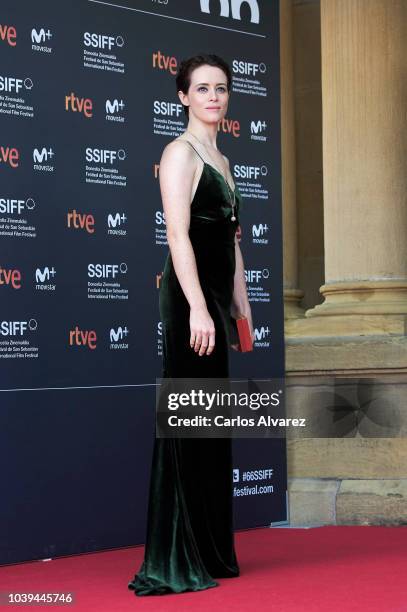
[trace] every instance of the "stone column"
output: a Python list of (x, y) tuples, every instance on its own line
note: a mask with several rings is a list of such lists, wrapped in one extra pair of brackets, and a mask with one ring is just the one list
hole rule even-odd
[(325, 244), (325, 284), (319, 289), (325, 298), (323, 303), (306, 312), (311, 335), (406, 335), (407, 309), (407, 124), (406, 120), (407, 98), (407, 0), (321, 0), (323, 124), (324, 226)]
[(298, 305), (304, 294), (298, 287), (298, 250), (297, 223), (295, 141), (294, 90), (294, 75), (292, 29), (292, 0), (280, 0), (280, 62), (281, 84), (281, 134), (282, 176), (283, 248), (284, 298), (284, 310), (285, 320), (304, 316), (304, 310)]

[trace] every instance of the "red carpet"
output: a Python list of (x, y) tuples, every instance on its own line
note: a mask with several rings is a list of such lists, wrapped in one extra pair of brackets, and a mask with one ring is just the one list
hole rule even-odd
[[(39, 561), (0, 567), (0, 591), (34, 591), (49, 592), (74, 591), (76, 600), (75, 606), (65, 606), (65, 610), (124, 612), (133, 610), (207, 612), (247, 611), (368, 612), (407, 612), (407, 529), (403, 527), (341, 527), (329, 526), (309, 529), (279, 528), (249, 530), (236, 533), (236, 547), (241, 569), (241, 577), (220, 580), (220, 586), (201, 592), (161, 596), (137, 597), (127, 587), (127, 582), (138, 568), (142, 558), (143, 547), (135, 547), (62, 558), (46, 562)], [(50, 610), (55, 606), (37, 606), (36, 609)], [(5, 609), (22, 609), (22, 606), (6, 606)]]

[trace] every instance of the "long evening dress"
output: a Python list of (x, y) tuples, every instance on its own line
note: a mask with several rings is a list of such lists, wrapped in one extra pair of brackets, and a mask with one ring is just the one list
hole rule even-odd
[[(143, 564), (128, 586), (137, 595), (163, 594), (171, 592), (198, 591), (219, 585), (214, 579), (240, 575), (235, 553), (233, 527), (232, 439), (228, 438), (185, 438), (175, 439), (155, 438), (154, 444), (149, 494), (146, 543)], [(235, 262), (234, 238), (239, 222), (239, 210), (242, 203), (241, 194), (235, 189), (235, 220), (231, 221), (232, 211), (227, 186), (222, 175), (200, 156), (204, 163), (201, 176), (191, 204), (189, 235), (195, 256), (200, 283), (210, 315), (215, 324), (215, 348), (211, 354), (199, 356), (190, 346), (189, 305), (177, 278), (169, 251), (165, 264), (160, 288), (159, 307), (163, 330), (163, 378), (225, 378), (229, 377), (230, 311), (234, 284)]]

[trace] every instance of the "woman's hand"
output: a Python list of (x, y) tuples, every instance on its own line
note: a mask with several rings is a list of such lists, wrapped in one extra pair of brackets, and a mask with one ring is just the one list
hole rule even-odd
[(199, 351), (199, 356), (205, 354), (210, 355), (214, 349), (215, 343), (215, 325), (206, 307), (191, 307), (190, 312), (190, 345), (194, 350), (195, 352)]

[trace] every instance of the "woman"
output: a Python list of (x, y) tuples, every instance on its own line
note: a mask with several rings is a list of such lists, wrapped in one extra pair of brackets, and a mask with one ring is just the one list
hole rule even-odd
[[(165, 147), (160, 162), (160, 186), (166, 222), (169, 251), (162, 276), (159, 302), (163, 333), (163, 378), (227, 378), (229, 374), (228, 352), (231, 338), (229, 328), (230, 316), (239, 312), (247, 316), (253, 339), (253, 325), (247, 294), (242, 256), (235, 234), (239, 223), (240, 193), (234, 185), (227, 158), (217, 149), (216, 142), (219, 121), (226, 115), (231, 88), (231, 72), (226, 62), (216, 55), (199, 55), (182, 62), (176, 78), (178, 94), (188, 118), (188, 126), (185, 132)], [(214, 578), (239, 576), (239, 570), (234, 547), (233, 530), (232, 455), (230, 438), (155, 439), (150, 484), (145, 557), (140, 569), (128, 586), (138, 595), (201, 590), (219, 585)]]

